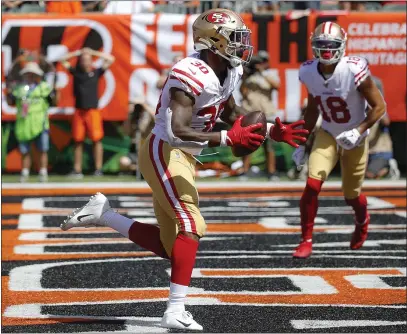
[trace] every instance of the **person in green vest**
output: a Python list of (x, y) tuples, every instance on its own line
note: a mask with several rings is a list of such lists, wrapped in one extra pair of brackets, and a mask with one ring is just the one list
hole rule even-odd
[(16, 138), (19, 144), (19, 149), (22, 155), (22, 168), (20, 181), (25, 183), (28, 179), (31, 165), (30, 150), (31, 143), (36, 143), (37, 149), (41, 152), (40, 163), (39, 178), (41, 182), (47, 181), (48, 175), (47, 169), (48, 161), (49, 139), (49, 121), (48, 110), (51, 105), (56, 105), (56, 96), (48, 83), (42, 80), (44, 73), (36, 62), (28, 62), (20, 72), (22, 76), (22, 82), (16, 85), (8, 95), (7, 98), (9, 105), (15, 105), (17, 109), (17, 113), (15, 127), (15, 132)]

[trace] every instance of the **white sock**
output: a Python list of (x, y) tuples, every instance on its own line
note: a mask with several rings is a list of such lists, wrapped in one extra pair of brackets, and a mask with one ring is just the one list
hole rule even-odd
[(188, 286), (181, 285), (174, 283), (170, 282), (170, 291), (169, 300), (167, 306), (167, 311), (174, 312), (185, 311), (185, 301), (187, 293), (188, 287)]
[(134, 220), (130, 219), (110, 210), (103, 214), (102, 219), (106, 224), (108, 226), (115, 230), (125, 237), (127, 238), (129, 237), (129, 233), (128, 233), (130, 228), (134, 222)]
[(21, 175), (24, 176), (29, 176), (29, 169), (27, 168), (23, 168), (21, 172)]
[(40, 168), (39, 173), (39, 175), (47, 175), (47, 169), (45, 168)]

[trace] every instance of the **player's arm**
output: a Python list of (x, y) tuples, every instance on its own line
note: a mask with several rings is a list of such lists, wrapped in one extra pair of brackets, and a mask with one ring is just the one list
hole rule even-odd
[(170, 91), (171, 99), (169, 107), (171, 110), (172, 115), (171, 120), (171, 128), (173, 135), (168, 137), (173, 138), (171, 144), (177, 146), (177, 139), (179, 139), (186, 144), (189, 142), (195, 142), (198, 146), (202, 145), (211, 147), (220, 145), (221, 139), (220, 132), (206, 133), (197, 131), (191, 128), (191, 122), (195, 100), (193, 96), (182, 90), (177, 88), (171, 88)]
[(191, 126), (193, 108), (195, 101), (194, 97), (181, 89), (173, 87), (170, 90), (171, 101), (166, 114), (169, 119), (167, 119), (167, 132), (170, 145), (174, 147), (193, 148), (201, 148), (219, 146), (232, 146), (239, 145), (251, 148), (257, 148), (263, 141), (264, 137), (254, 132), (261, 127), (261, 123), (242, 128), (239, 119), (234, 125), (231, 130), (227, 131), (215, 132), (207, 133), (194, 130)]
[(81, 50), (77, 50), (73, 52), (71, 52), (67, 54), (61, 59), (61, 63), (64, 68), (69, 69), (71, 68), (71, 66), (69, 62), (70, 59), (76, 57), (80, 56), (82, 53), (82, 51)]
[(365, 132), (384, 116), (386, 111), (386, 104), (383, 97), (378, 88), (370, 76), (369, 76), (359, 85), (358, 89), (359, 91), (369, 104), (370, 108), (365, 119), (363, 121), (357, 129), (361, 135)]
[(233, 125), (234, 123), (238, 118), (240, 116), (244, 115), (248, 113), (243, 107), (238, 106), (235, 102), (233, 95), (231, 95), (227, 101), (224, 107), (224, 111), (222, 113), (220, 117), (221, 120), (230, 125)]

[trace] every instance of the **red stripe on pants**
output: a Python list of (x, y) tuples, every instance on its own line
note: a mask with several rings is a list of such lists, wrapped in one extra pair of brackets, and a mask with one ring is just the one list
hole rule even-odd
[(160, 140), (159, 147), (159, 155), (160, 161), (163, 167), (172, 189), (175, 196), (178, 200), (183, 210), (187, 216), (190, 222), (191, 226), (191, 231), (186, 231), (185, 229), (185, 225), (182, 227), (184, 227), (183, 231), (190, 232), (194, 233), (195, 235), (197, 233), (196, 229), (196, 225), (194, 220), (192, 216), (188, 210), (186, 206), (182, 201), (179, 196), (174, 182), (171, 175), (170, 171), (169, 171), (164, 159), (163, 152), (163, 145), (164, 141)]

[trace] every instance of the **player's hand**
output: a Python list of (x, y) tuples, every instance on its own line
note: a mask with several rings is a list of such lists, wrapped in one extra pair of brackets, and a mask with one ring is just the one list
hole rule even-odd
[(305, 146), (300, 146), (293, 152), (292, 157), (292, 158), (294, 162), (297, 167), (297, 170), (300, 171), (304, 165), (306, 161)]
[(254, 124), (244, 127), (241, 126), (241, 121), (244, 116), (240, 116), (234, 123), (231, 129), (227, 133), (227, 145), (230, 146), (236, 146), (236, 145), (251, 149), (257, 149), (264, 141), (265, 137), (260, 134), (254, 133), (254, 132), (263, 127), (261, 123)]
[(296, 129), (296, 127), (306, 124), (304, 120), (301, 120), (288, 125), (283, 125), (279, 117), (276, 117), (274, 126), (270, 129), (270, 138), (276, 141), (280, 142), (284, 142), (298, 149), (299, 145), (293, 141), (297, 140), (303, 143), (307, 140), (307, 136), (309, 131), (305, 129)]
[(351, 130), (345, 131), (340, 134), (336, 137), (336, 140), (339, 146), (340, 146), (344, 149), (348, 150), (352, 149), (357, 146), (360, 142), (361, 138), (361, 135), (357, 129), (353, 129)]

